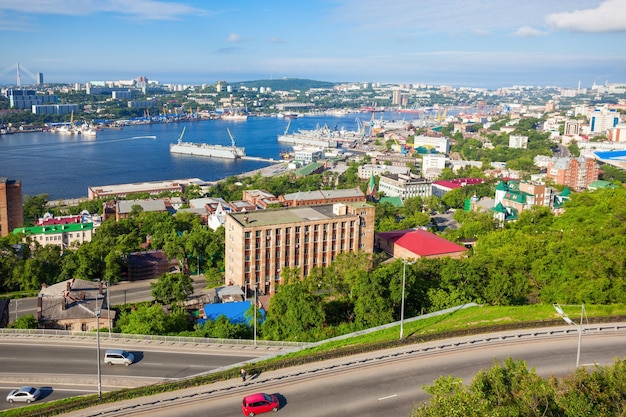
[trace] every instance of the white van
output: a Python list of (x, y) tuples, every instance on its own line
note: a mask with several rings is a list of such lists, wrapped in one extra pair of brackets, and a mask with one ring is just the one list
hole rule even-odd
[(128, 366), (133, 363), (134, 359), (133, 354), (124, 350), (118, 349), (109, 349), (111, 350), (106, 350), (105, 354), (104, 359), (105, 364), (111, 365), (118, 364), (122, 364)]

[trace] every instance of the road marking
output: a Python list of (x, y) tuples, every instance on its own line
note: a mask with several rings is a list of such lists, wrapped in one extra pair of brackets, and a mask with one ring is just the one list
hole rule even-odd
[(394, 395), (391, 395), (383, 397), (378, 398), (378, 401), (380, 401), (392, 398), (397, 397), (397, 394), (392, 394)]

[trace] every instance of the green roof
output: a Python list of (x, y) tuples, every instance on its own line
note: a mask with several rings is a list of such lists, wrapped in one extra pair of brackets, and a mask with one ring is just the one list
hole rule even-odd
[(297, 175), (309, 175), (315, 171), (316, 170), (323, 166), (323, 164), (319, 163), (311, 163), (306, 165), (295, 171), (296, 176)]
[(386, 196), (380, 198), (379, 203), (389, 203), (395, 207), (401, 207), (403, 206), (403, 202), (401, 198), (402, 197), (394, 196)]
[(601, 180), (598, 180), (594, 181), (588, 185), (588, 188), (593, 189), (618, 188), (616, 187), (618, 186), (609, 181)]
[(495, 189), (499, 191), (506, 191), (507, 189), (507, 188), (503, 181), (500, 181), (496, 187)]
[(78, 232), (82, 230), (92, 230), (94, 226), (93, 223), (70, 223), (72, 224), (54, 225), (41, 226), (25, 227), (15, 228), (13, 231), (14, 234), (24, 233), (28, 235), (51, 234), (67, 233)]

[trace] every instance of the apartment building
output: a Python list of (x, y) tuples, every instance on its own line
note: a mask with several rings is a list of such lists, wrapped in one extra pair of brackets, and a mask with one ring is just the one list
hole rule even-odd
[(17, 180), (10, 180), (5, 177), (0, 177), (0, 238), (10, 234), (12, 230), (23, 225), (23, 206), (21, 181)]
[(432, 192), (432, 183), (431, 181), (410, 173), (408, 175), (400, 174), (384, 174), (379, 177), (379, 191), (384, 193), (387, 196), (395, 196), (404, 199), (415, 197), (419, 197), (426, 198), (431, 196)]
[(586, 190), (589, 184), (599, 179), (599, 165), (594, 159), (581, 157), (575, 158), (555, 158), (550, 159), (547, 167), (546, 178), (553, 180), (556, 184), (565, 185), (578, 192)]
[(275, 294), (277, 285), (282, 283), (281, 270), (286, 267), (299, 269), (300, 277), (307, 276), (314, 267), (328, 267), (338, 254), (359, 251), (372, 252), (374, 241), (374, 223), (375, 207), (363, 202), (349, 202), (309, 206), (271, 209), (240, 213), (231, 213), (227, 215), (225, 226), (225, 285), (237, 285), (248, 292), (256, 288), (263, 294)]

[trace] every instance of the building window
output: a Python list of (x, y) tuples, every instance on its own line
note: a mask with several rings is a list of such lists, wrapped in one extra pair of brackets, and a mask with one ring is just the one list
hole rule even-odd
[(250, 237), (250, 231), (246, 231), (244, 234), (244, 237), (247, 239), (251, 238)]
[(259, 230), (258, 229), (255, 233), (255, 235), (257, 238), (261, 237), (261, 231)]

